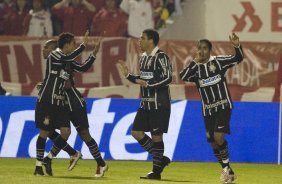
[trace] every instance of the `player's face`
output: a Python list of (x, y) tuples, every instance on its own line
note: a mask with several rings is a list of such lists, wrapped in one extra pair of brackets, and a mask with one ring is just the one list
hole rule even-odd
[(207, 62), (207, 61), (210, 57), (210, 51), (208, 46), (207, 43), (203, 42), (202, 42), (198, 44), (198, 48), (197, 48), (200, 55), (201, 60), (199, 61), (202, 62)]
[(48, 44), (48, 43), (44, 45), (43, 51), (43, 55), (44, 59), (47, 59), (51, 51), (55, 49), (53, 45), (52, 44)]
[(146, 52), (149, 46), (149, 41), (151, 40), (148, 40), (147, 35), (143, 33), (142, 33), (141, 37), (139, 39), (139, 43), (141, 51), (145, 52), (145, 50)]
[(76, 43), (74, 39), (68, 44), (68, 53), (69, 53), (73, 52), (76, 48), (77, 44), (76, 46)]

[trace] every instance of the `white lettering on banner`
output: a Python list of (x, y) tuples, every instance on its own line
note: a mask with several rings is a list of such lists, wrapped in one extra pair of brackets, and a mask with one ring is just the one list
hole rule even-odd
[(145, 160), (149, 157), (147, 152), (137, 153), (131, 153), (126, 150), (126, 144), (135, 143), (136, 143), (136, 141), (131, 135), (127, 135), (128, 130), (133, 122), (136, 113), (130, 113), (123, 117), (116, 125), (112, 133), (110, 140), (109, 147), (111, 155), (113, 159), (130, 160)]
[[(105, 124), (112, 124), (114, 120), (115, 114), (114, 112), (108, 112), (111, 101), (111, 99), (102, 99), (94, 101), (92, 106), (91, 111), (88, 115), (89, 125), (89, 130), (91, 134), (99, 146), (101, 139), (102, 135)], [(83, 155), (83, 158), (90, 159), (92, 159), (93, 158), (89, 151), (89, 150), (86, 144), (84, 142), (81, 151)], [(105, 153), (101, 152), (102, 157), (105, 155), (103, 154)]]
[[(134, 113), (130, 113), (121, 118), (114, 127), (109, 139), (109, 152), (114, 159), (126, 159), (145, 160), (149, 157), (147, 152), (137, 153), (131, 153), (126, 151), (126, 144), (128, 144), (136, 142), (131, 135), (127, 135), (128, 130), (134, 119), (136, 112)], [(17, 155), (20, 143), (23, 138), (22, 136), (26, 121), (34, 121), (34, 110), (24, 110), (12, 113), (11, 113), (0, 153), (0, 157), (16, 157)], [(110, 124), (114, 122), (115, 112), (108, 112), (110, 107), (111, 99), (101, 99), (93, 102), (91, 111), (88, 115), (90, 126), (90, 130), (91, 134), (96, 141), (98, 145), (100, 144), (104, 127), (106, 123)], [(164, 135), (165, 148), (165, 155), (171, 158), (173, 157), (181, 126), (186, 107), (187, 101), (180, 101), (172, 104), (172, 108), (170, 120), (170, 126), (167, 134)], [(30, 157), (36, 157), (36, 142), (38, 135), (36, 133), (29, 143), (28, 148), (28, 153)], [(77, 133), (74, 127), (71, 125), (71, 135), (69, 138), (68, 143), (72, 146), (74, 146), (77, 137)], [(92, 157), (87, 146), (83, 143), (81, 151), (84, 156), (83, 158), (92, 159)], [(60, 158), (67, 158), (70, 156), (62, 150), (57, 157)], [(2, 134), (2, 121), (0, 117), (0, 137)], [(101, 153), (104, 158), (105, 153)]]
[[(250, 63), (249, 60), (245, 59), (246, 61), (242, 62), (241, 64), (234, 67), (229, 70), (226, 78), (228, 83), (232, 83), (235, 84), (236, 82), (242, 86), (260, 86), (259, 69), (260, 67)], [(229, 75), (229, 72), (231, 72), (231, 75)], [(262, 73), (266, 73), (264, 72), (262, 71)]]
[(3, 125), (2, 120), (0, 116), (0, 138), (1, 140), (2, 130)]
[(185, 111), (187, 103), (187, 100), (186, 100), (175, 103), (173, 103), (171, 109), (170, 124), (167, 134), (164, 134), (164, 142), (165, 146), (164, 155), (165, 155), (172, 159), (173, 157), (177, 142), (179, 136), (179, 132), (181, 127)]
[(1, 150), (0, 157), (16, 157), (17, 155), (18, 150), (23, 131), (24, 126), (26, 121), (34, 121), (34, 110), (27, 110), (23, 111), (20, 111), (12, 113), (11, 112), (10, 119), (10, 120), (7, 127), (4, 140), (3, 139), (3, 144)]

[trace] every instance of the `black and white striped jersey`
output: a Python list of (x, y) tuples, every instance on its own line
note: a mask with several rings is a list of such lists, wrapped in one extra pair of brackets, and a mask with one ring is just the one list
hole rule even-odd
[(140, 70), (140, 75), (134, 75), (130, 73), (128, 74), (127, 79), (132, 82), (136, 84), (136, 79), (141, 79), (147, 81), (149, 87), (140, 87), (141, 93), (141, 102), (140, 107), (148, 110), (162, 108), (170, 108), (170, 96), (169, 85), (172, 80), (172, 68), (171, 63), (168, 56), (161, 50), (157, 46), (150, 55), (143, 53), (139, 60)]
[(83, 97), (80, 92), (76, 89), (74, 85), (73, 74), (72, 72), (84, 72), (88, 70), (92, 65), (94, 62), (96, 58), (91, 54), (85, 62), (81, 64), (76, 62), (75, 61), (71, 62), (70, 69), (71, 69), (71, 73), (70, 77), (71, 85), (69, 89), (65, 89), (65, 93), (64, 93), (66, 97), (66, 104), (69, 108), (70, 111), (72, 111), (76, 108), (81, 108), (85, 106), (86, 104), (86, 103)]
[(68, 73), (65, 69), (66, 62), (67, 63), (71, 63), (75, 58), (81, 54), (85, 47), (82, 43), (76, 50), (71, 53), (67, 55), (66, 55), (58, 48), (50, 53), (47, 60), (45, 77), (41, 88), (39, 92), (38, 98), (38, 102), (42, 102), (47, 103), (58, 105), (64, 105), (64, 91), (65, 81), (69, 79), (70, 73)]
[(204, 116), (210, 115), (215, 112), (216, 112), (220, 109), (230, 108), (231, 110), (233, 106), (232, 102), (226, 82), (225, 75), (227, 69), (239, 63), (243, 60), (243, 54), (242, 47), (235, 47), (235, 55), (223, 56), (210, 56), (209, 61), (205, 63), (197, 63), (193, 60), (186, 68), (180, 72), (180, 76), (182, 80), (190, 82), (195, 82), (201, 98), (202, 104), (202, 108)]

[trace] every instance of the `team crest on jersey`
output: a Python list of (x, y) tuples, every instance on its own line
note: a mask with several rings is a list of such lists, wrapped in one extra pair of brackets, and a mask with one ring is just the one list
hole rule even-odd
[(50, 120), (49, 116), (46, 116), (43, 122), (43, 124), (47, 126), (48, 125), (50, 124)]
[(212, 62), (209, 66), (209, 71), (214, 73), (216, 69), (216, 67)]

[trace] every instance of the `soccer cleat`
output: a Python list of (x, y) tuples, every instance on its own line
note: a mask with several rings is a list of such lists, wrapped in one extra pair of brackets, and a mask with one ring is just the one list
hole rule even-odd
[(226, 166), (225, 169), (224, 167), (221, 173), (220, 180), (224, 183), (232, 183), (236, 178), (236, 176), (232, 169), (230, 167)]
[(69, 165), (68, 170), (71, 171), (76, 165), (79, 159), (82, 158), (82, 154), (81, 153), (77, 151), (75, 155), (71, 156)]
[(43, 170), (41, 166), (36, 166), (34, 173), (35, 176), (44, 176), (44, 174)]
[(164, 156), (163, 155), (162, 162), (162, 169), (163, 169), (170, 164), (171, 161), (168, 157)]
[(103, 177), (105, 172), (108, 171), (109, 168), (107, 164), (104, 166), (97, 166), (97, 168), (95, 176), (97, 178)]
[(140, 179), (146, 179), (157, 180), (161, 180), (161, 176), (160, 173), (149, 172), (146, 176), (141, 176)]
[(48, 158), (50, 157), (45, 157), (43, 160), (43, 165), (45, 166), (45, 170), (46, 172), (49, 176), (53, 176), (52, 167), (52, 159)]

